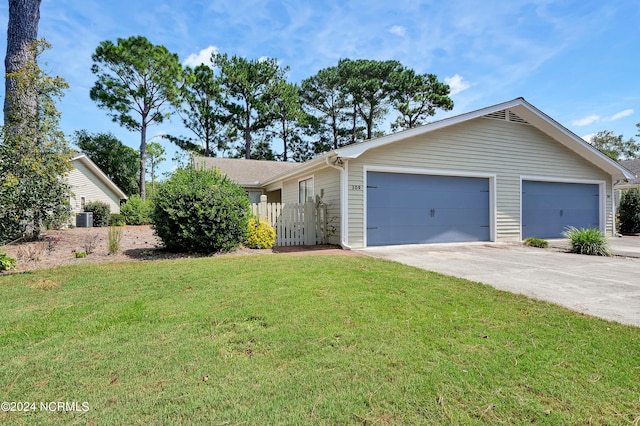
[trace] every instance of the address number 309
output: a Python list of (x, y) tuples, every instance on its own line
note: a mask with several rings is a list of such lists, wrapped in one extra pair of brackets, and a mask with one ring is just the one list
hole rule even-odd
[(352, 190), (362, 190), (362, 185), (351, 185), (350, 188)]

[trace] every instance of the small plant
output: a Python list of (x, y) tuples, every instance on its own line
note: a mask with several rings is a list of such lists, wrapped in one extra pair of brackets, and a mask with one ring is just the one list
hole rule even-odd
[(121, 214), (111, 214), (110, 217), (109, 222), (109, 226), (122, 226), (126, 225), (125, 217)]
[(541, 239), (533, 237), (528, 237), (524, 242), (525, 245), (532, 247), (543, 248), (547, 248), (549, 245), (548, 241)]
[(5, 271), (11, 270), (16, 268), (16, 260), (10, 257), (5, 253), (0, 253), (0, 272)]
[(17, 253), (17, 258), (22, 259), (35, 262), (41, 259), (46, 247), (44, 241), (37, 241), (39, 242), (32, 243), (19, 247)]
[(592, 228), (582, 228), (568, 227), (563, 233), (564, 237), (569, 239), (571, 244), (571, 252), (579, 254), (606, 256), (611, 256), (612, 254), (608, 246), (608, 243), (605, 235), (600, 229), (591, 227)]
[(85, 241), (83, 247), (85, 250), (86, 255), (93, 253), (97, 245), (98, 239), (98, 235), (93, 234), (95, 235), (88, 235), (85, 239)]
[(87, 202), (84, 208), (85, 212), (93, 212), (93, 227), (103, 227), (108, 226), (110, 217), (110, 207), (107, 203), (98, 201)]
[(248, 248), (257, 249), (271, 248), (275, 245), (276, 234), (274, 229), (267, 221), (261, 221), (256, 218), (251, 218), (249, 221), (246, 239), (246, 244)]
[(57, 245), (61, 240), (61, 238), (60, 237), (50, 236), (48, 235), (44, 237), (44, 241), (46, 242), (47, 248), (47, 253), (50, 254), (54, 251)]
[(74, 252), (75, 258), (83, 258), (87, 257), (88, 253), (85, 251), (76, 251), (78, 252)]
[(120, 250), (120, 243), (122, 235), (121, 228), (111, 226), (108, 232), (108, 252), (111, 256), (111, 254), (117, 254)]
[(138, 195), (132, 195), (121, 207), (121, 214), (127, 225), (145, 225), (151, 223), (151, 217), (153, 209), (153, 204), (151, 200), (142, 201), (141, 197)]

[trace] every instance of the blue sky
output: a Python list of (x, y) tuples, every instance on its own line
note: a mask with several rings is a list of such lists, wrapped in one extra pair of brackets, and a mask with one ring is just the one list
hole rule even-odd
[[(640, 6), (636, 0), (446, 0), (394, 0), (288, 0), (218, 0), (208, 1), (148, 0), (110, 1), (70, 0), (42, 0), (39, 31), (54, 47), (45, 56), (48, 72), (64, 77), (72, 87), (58, 107), (62, 113), (61, 129), (70, 135), (74, 130), (85, 129), (91, 132), (111, 131), (127, 145), (139, 148), (139, 135), (121, 128), (90, 100), (89, 91), (96, 79), (91, 72), (91, 55), (101, 41), (140, 35), (177, 53), (182, 62), (193, 65), (213, 50), (253, 58), (272, 56), (289, 69), (288, 79), (296, 83), (326, 67), (336, 65), (340, 58), (395, 59), (421, 73), (433, 73), (451, 85), (455, 110), (435, 115), (437, 120), (522, 96), (581, 137), (603, 130), (611, 130), (628, 138), (638, 133), (634, 123), (640, 122)], [(173, 120), (150, 128), (150, 137), (165, 133), (189, 135), (176, 116)], [(0, 4), (0, 24), (6, 29), (8, 14), (7, 1)], [(0, 51), (6, 52), (6, 37), (0, 37)], [(175, 149), (167, 142), (163, 142), (170, 153)], [(162, 170), (172, 168), (168, 160)]]

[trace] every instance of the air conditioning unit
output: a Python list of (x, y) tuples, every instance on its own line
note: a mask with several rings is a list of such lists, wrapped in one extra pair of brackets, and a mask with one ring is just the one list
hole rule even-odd
[(89, 228), (93, 227), (93, 212), (82, 212), (76, 214), (76, 227), (83, 228)]

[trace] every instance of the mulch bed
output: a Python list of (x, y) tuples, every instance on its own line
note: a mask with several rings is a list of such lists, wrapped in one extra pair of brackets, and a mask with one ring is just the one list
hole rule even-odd
[[(123, 226), (119, 254), (108, 254), (108, 228), (104, 227), (96, 228), (77, 228), (47, 231), (39, 241), (21, 242), (14, 243), (0, 248), (0, 251), (17, 260), (17, 269), (12, 272), (20, 272), (66, 265), (94, 263), (137, 261), (146, 261), (160, 259), (168, 259), (206, 257), (204, 255), (166, 252), (162, 247), (162, 243), (154, 234), (153, 229), (149, 226)], [(210, 255), (214, 256), (230, 256), (279, 253), (291, 255), (345, 255), (356, 256), (361, 254), (351, 251), (343, 250), (338, 246), (326, 245), (302, 246), (276, 247), (272, 249), (257, 250), (241, 248), (231, 253)], [(93, 251), (85, 258), (76, 258), (75, 252), (88, 251)]]

